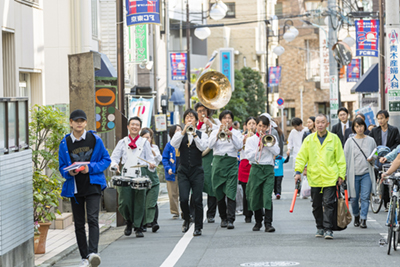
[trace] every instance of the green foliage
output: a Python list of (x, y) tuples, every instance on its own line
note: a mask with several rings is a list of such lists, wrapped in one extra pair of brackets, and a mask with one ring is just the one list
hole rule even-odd
[(58, 199), (61, 197), (61, 189), (62, 181), (57, 176), (49, 177), (37, 171), (35, 171), (33, 175), (33, 192), (34, 214), (34, 222), (41, 221), (39, 222), (51, 221), (56, 219), (55, 213), (51, 210), (53, 206), (56, 213), (61, 214), (57, 207), (59, 203)]
[(227, 109), (233, 112), (235, 119), (241, 123), (245, 121), (248, 116), (248, 112), (247, 111), (249, 104), (245, 99), (246, 99), (247, 93), (244, 87), (244, 83), (243, 81), (244, 77), (241, 71), (237, 70), (235, 70), (235, 89), (229, 102), (225, 107), (224, 109)]
[(265, 86), (262, 82), (260, 73), (257, 71), (255, 71), (248, 67), (243, 67), (241, 71), (243, 75), (243, 84), (246, 94), (245, 101), (248, 103), (252, 103), (247, 106), (247, 112), (249, 116), (257, 116), (265, 111), (265, 104), (267, 100), (266, 95)]
[(66, 119), (61, 111), (48, 106), (41, 106), (35, 105), (30, 112), (31, 116), (29, 126), (29, 142), (32, 150), (33, 172), (33, 191), (34, 213), (34, 220), (43, 222), (47, 220), (50, 221), (55, 219), (55, 215), (52, 210), (53, 206), (56, 213), (61, 213), (57, 208), (61, 191), (62, 179), (58, 173), (58, 150), (60, 141), (68, 131), (68, 125)]

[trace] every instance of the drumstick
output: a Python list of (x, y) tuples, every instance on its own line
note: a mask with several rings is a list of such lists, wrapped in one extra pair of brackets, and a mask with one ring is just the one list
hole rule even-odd
[(150, 162), (143, 159), (139, 157), (138, 158), (138, 159), (143, 161), (149, 164), (153, 164), (151, 163)]

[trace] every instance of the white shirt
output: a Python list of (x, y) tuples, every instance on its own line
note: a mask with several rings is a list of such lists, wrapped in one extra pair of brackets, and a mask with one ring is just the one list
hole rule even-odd
[(289, 135), (288, 140), (288, 144), (287, 148), (291, 150), (293, 153), (293, 155), (297, 155), (300, 150), (302, 143), (302, 138), (304, 134), (307, 130), (308, 129), (304, 128), (300, 132), (293, 128)]
[(75, 141), (81, 141), (82, 139), (85, 140), (86, 138), (86, 133), (87, 133), (85, 129), (81, 137), (78, 139), (74, 136), (73, 131), (70, 136), (72, 141), (73, 144)]
[(232, 127), (231, 133), (232, 131), (233, 136), (224, 141), (217, 139), (217, 134), (218, 136), (219, 129), (213, 130), (213, 131), (210, 136), (209, 141), (209, 148), (214, 150), (213, 151), (213, 155), (224, 156), (226, 154), (231, 157), (237, 158), (238, 152), (243, 146), (243, 135), (237, 130), (233, 128)]
[[(189, 145), (191, 145), (193, 141), (194, 140), (196, 147), (201, 151), (203, 151), (208, 148), (207, 147), (208, 142), (208, 138), (207, 134), (203, 134), (202, 133), (201, 138), (197, 135), (196, 138), (193, 138), (193, 135), (189, 134), (188, 133), (188, 137)], [(170, 142), (171, 145), (175, 148), (179, 149), (181, 145), (181, 143), (185, 135), (182, 134), (182, 132), (176, 132)]]
[(253, 136), (247, 139), (246, 144), (246, 154), (250, 163), (251, 164), (270, 165), (275, 166), (275, 162), (274, 157), (275, 156), (279, 154), (280, 150), (278, 143), (279, 142), (275, 142), (274, 146), (270, 147), (263, 147), (261, 151), (261, 153), (258, 148), (259, 146), (260, 138), (256, 135)]
[(159, 165), (162, 160), (162, 155), (160, 154), (160, 150), (158, 146), (154, 144), (152, 146), (151, 144), (151, 149), (155, 154), (155, 155), (154, 157), (154, 153), (153, 155), (155, 160), (155, 165)]
[[(213, 118), (216, 123), (217, 124), (214, 124), (210, 121), (212, 120), (208, 120), (212, 123), (212, 129), (210, 130), (214, 130), (219, 129), (219, 128), (221, 124), (219, 120), (217, 119), (215, 119)], [(203, 133), (205, 133), (207, 129), (207, 127), (206, 123), (203, 123), (203, 124), (199, 130), (200, 131)], [(197, 125), (200, 123), (198, 122), (196, 126), (196, 130), (197, 129)]]
[[(127, 152), (128, 146), (126, 146), (125, 141), (124, 139), (121, 139), (113, 151), (111, 157), (111, 166), (113, 167), (118, 165), (120, 161), (121, 157), (122, 159), (120, 163), (124, 165), (127, 159)], [(154, 158), (150, 145), (150, 144), (146, 138), (144, 141), (145, 142), (142, 152), (139, 157), (147, 161), (156, 165), (157, 165)], [(152, 169), (149, 168), (149, 164), (141, 160), (139, 160), (140, 165), (147, 165), (149, 170), (152, 172), (154, 172), (156, 168)], [(143, 137), (139, 137), (137, 141), (138, 143), (140, 139), (144, 139)]]
[(345, 125), (343, 122), (341, 122), (341, 131), (344, 137), (345, 135), (345, 134), (343, 130), (344, 130), (344, 126), (346, 126), (346, 130), (347, 129), (351, 126), (349, 126), (349, 121), (348, 119)]

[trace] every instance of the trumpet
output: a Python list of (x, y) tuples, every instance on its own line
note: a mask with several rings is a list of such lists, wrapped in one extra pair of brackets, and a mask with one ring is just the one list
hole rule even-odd
[(222, 131), (218, 133), (218, 139), (222, 140), (220, 141), (224, 141), (228, 140), (229, 143), (228, 136), (227, 132), (226, 134), (227, 126), (225, 126)]
[(189, 134), (193, 135), (195, 132), (195, 127), (193, 125), (189, 125), (186, 130), (186, 133)]

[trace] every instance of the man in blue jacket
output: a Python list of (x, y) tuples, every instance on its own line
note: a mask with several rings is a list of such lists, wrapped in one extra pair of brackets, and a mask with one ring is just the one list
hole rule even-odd
[[(99, 224), (98, 220), (100, 208), (101, 191), (106, 188), (106, 180), (103, 172), (110, 165), (111, 159), (100, 137), (96, 135), (93, 131), (86, 131), (87, 119), (85, 112), (81, 110), (74, 110), (70, 116), (70, 125), (73, 130), (71, 134), (67, 134), (61, 142), (59, 148), (59, 170), (61, 174), (66, 180), (63, 185), (61, 196), (71, 198), (71, 203), (75, 228), (75, 232), (80, 254), (82, 258), (81, 266), (90, 266), (94, 267), (100, 265), (101, 260), (98, 254), (99, 230)], [(64, 169), (74, 163), (80, 162), (87, 162), (83, 170), (75, 170), (65, 171)], [(87, 222), (89, 226), (89, 245), (87, 242), (85, 230), (85, 203), (86, 207)]]

